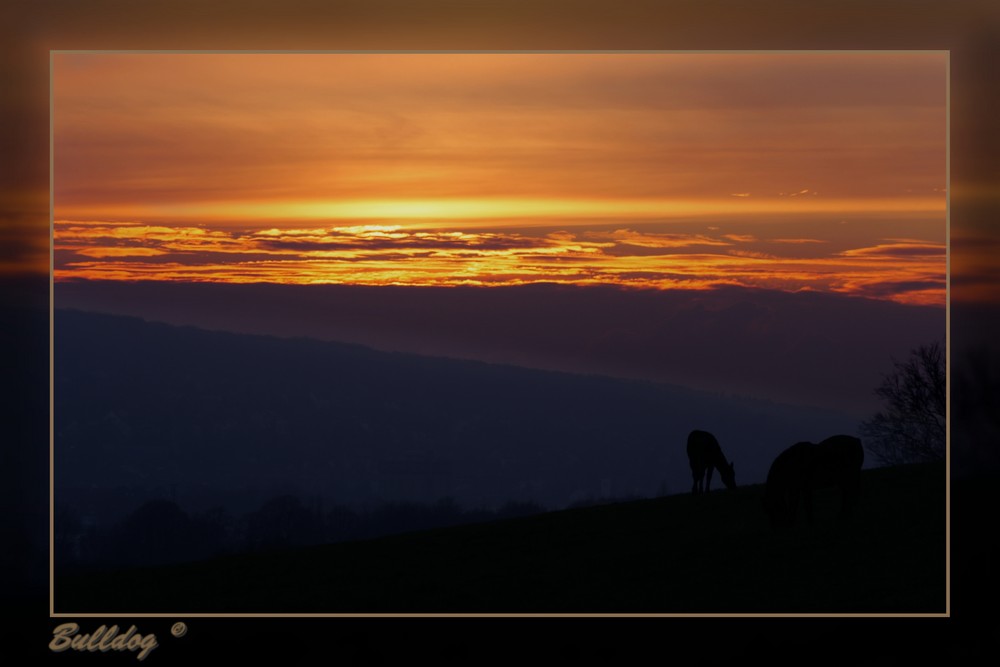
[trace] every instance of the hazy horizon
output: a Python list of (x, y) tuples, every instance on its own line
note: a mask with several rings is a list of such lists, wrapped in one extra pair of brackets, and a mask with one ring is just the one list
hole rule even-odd
[(375, 349), (516, 365), (524, 367), (657, 381), (704, 391), (717, 391), (785, 403), (840, 409), (865, 419), (881, 406), (873, 391), (883, 375), (918, 346), (945, 340), (943, 310), (932, 306), (909, 306), (893, 302), (817, 293), (790, 293), (733, 287), (710, 290), (641, 290), (599, 286), (534, 285), (502, 288), (441, 288), (409, 287), (196, 284), (157, 282), (80, 281), (57, 284), (55, 307), (140, 317), (148, 320), (232, 332), (309, 338), (365, 345)]

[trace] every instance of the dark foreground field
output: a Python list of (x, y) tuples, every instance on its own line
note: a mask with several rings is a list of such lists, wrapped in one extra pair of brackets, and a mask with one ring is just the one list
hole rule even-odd
[(226, 558), (177, 566), (69, 577), (55, 581), (55, 611), (59, 613), (673, 613), (944, 613), (946, 609), (946, 502), (944, 465), (931, 464), (865, 471), (860, 514), (848, 522), (837, 519), (839, 498), (835, 492), (817, 494), (816, 522), (779, 535), (770, 531), (760, 507), (760, 485), (695, 497), (685, 495), (549, 513), (521, 519), (408, 534), (367, 541)]

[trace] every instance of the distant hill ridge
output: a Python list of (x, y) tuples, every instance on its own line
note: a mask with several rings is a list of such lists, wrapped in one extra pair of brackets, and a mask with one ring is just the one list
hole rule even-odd
[(879, 407), (872, 390), (891, 367), (891, 358), (904, 358), (913, 347), (945, 338), (945, 309), (819, 292), (789, 292), (728, 286), (711, 289), (628, 289), (605, 285), (532, 284), (510, 287), (448, 287), (179, 283), (152, 281), (69, 281), (56, 285), (56, 305), (226, 331), (362, 343), (375, 349), (514, 364), (518, 366), (652, 380), (713, 391), (724, 390), (799, 405), (818, 405), (847, 411), (863, 419)]
[(854, 420), (832, 411), (795, 407), (653, 383), (377, 351), (357, 345), (217, 332), (69, 310), (55, 311), (55, 448), (57, 500), (130, 511), (146, 497), (173, 497), (185, 507), (257, 503), (281, 491), (316, 494), (337, 502), (356, 503), (453, 498), (468, 507), (524, 499), (555, 509), (586, 498), (684, 492), (691, 487), (684, 445), (691, 428), (712, 430), (737, 468), (737, 483), (762, 481), (772, 456), (794, 442), (855, 430)]

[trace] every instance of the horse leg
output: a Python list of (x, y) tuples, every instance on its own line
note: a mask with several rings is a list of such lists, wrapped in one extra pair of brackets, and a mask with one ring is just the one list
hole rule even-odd
[(700, 492), (701, 483), (702, 471), (692, 468), (692, 477), (693, 479), (692, 494), (696, 494)]
[(710, 485), (713, 472), (713, 467), (709, 466), (706, 470), (706, 480), (705, 491), (706, 493), (710, 491)]

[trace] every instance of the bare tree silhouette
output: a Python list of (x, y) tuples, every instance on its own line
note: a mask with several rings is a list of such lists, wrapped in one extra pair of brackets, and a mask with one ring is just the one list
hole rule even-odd
[(897, 465), (902, 463), (943, 460), (945, 455), (946, 431), (946, 378), (944, 354), (940, 344), (936, 342), (913, 350), (905, 362), (894, 361), (894, 370), (886, 375), (875, 393), (885, 401), (885, 408), (861, 425), (861, 432), (872, 455), (884, 465)]

